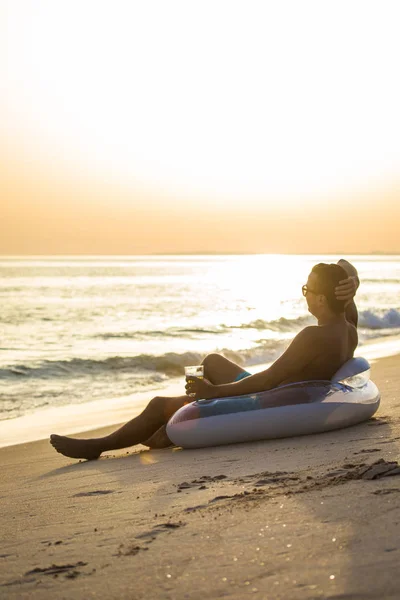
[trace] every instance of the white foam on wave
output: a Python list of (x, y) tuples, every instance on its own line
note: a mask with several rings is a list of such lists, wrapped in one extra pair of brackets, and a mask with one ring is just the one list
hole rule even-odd
[(400, 311), (394, 308), (391, 308), (385, 312), (375, 312), (368, 310), (361, 311), (359, 314), (359, 327), (370, 329), (389, 329), (396, 328), (400, 327)]

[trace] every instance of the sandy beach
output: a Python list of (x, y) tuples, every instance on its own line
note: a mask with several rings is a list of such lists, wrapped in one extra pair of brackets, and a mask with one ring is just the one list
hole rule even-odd
[(2, 448), (1, 506), (0, 597), (18, 598), (197, 599), (225, 597), (239, 599), (247, 597), (268, 599), (355, 598), (398, 599), (400, 588), (400, 470), (396, 462), (400, 460), (400, 355), (380, 359), (373, 365), (372, 378), (381, 390), (381, 406), (375, 417), (366, 423), (343, 430), (318, 435), (197, 450), (172, 449), (149, 451), (140, 445), (128, 451), (113, 452), (94, 462), (80, 462), (57, 455), (46, 440)]

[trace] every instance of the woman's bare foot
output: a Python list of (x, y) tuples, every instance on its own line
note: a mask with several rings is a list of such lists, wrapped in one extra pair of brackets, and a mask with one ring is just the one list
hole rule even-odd
[(81, 458), (89, 460), (93, 460), (98, 459), (102, 451), (99, 446), (98, 440), (94, 439), (78, 439), (52, 434), (50, 437), (50, 442), (56, 451), (68, 457), (75, 458)]

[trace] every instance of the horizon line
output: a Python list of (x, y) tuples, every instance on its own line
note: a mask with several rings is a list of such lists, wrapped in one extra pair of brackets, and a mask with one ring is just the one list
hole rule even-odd
[(118, 257), (141, 256), (220, 256), (267, 255), (272, 256), (276, 255), (299, 256), (314, 256), (318, 255), (333, 256), (341, 255), (360, 256), (400, 256), (400, 251), (391, 252), (387, 251), (353, 252), (342, 251), (339, 250), (334, 252), (286, 252), (236, 252), (232, 251), (220, 252), (209, 251), (167, 252), (127, 253), (126, 254), (114, 253), (103, 254), (83, 253), (75, 253), (71, 254), (59, 253), (40, 254), (32, 253), (20, 254), (10, 253), (0, 254), (0, 258), (53, 257)]

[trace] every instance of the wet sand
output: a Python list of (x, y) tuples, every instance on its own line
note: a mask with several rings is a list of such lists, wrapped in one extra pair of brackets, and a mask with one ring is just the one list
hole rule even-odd
[(374, 418), (364, 424), (325, 434), (197, 450), (170, 449), (150, 451), (141, 447), (110, 453), (93, 462), (80, 462), (57, 455), (46, 440), (0, 449), (2, 472), (0, 487), (1, 507), (0, 598), (34, 598), (179, 599), (230, 598), (295, 599), (332, 598), (339, 599), (399, 598), (400, 583), (400, 401), (400, 356), (379, 359), (373, 366), (372, 377), (382, 393), (381, 407)]

